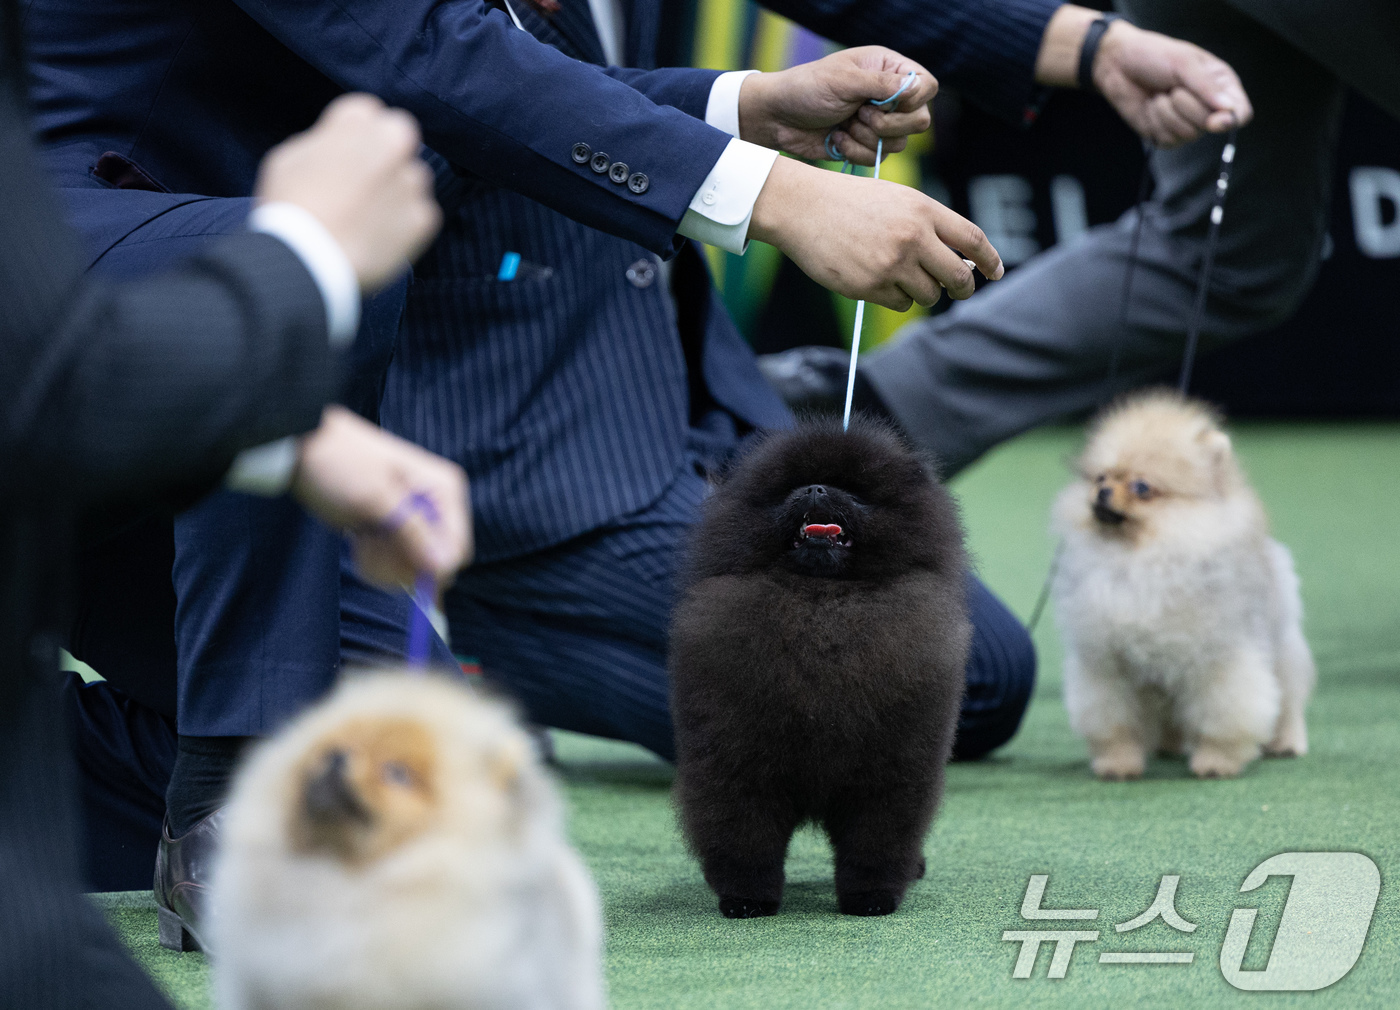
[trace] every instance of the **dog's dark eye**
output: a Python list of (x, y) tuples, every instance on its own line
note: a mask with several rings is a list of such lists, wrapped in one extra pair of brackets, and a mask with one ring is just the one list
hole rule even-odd
[(1132, 483), (1131, 488), (1132, 492), (1140, 499), (1144, 500), (1150, 497), (1152, 489), (1145, 481), (1137, 480)]
[(414, 777), (411, 771), (402, 763), (395, 761), (388, 761), (382, 767), (382, 774), (385, 780), (391, 784), (406, 787), (413, 785)]

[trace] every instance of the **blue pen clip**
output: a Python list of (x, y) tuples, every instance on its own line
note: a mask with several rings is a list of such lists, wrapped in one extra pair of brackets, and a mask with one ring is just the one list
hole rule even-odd
[(516, 277), (522, 260), (521, 254), (514, 252), (505, 252), (498, 271), (498, 281), (505, 282), (513, 281)]

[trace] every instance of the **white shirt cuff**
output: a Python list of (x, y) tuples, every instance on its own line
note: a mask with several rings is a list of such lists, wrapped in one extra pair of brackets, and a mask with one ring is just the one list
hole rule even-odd
[(299, 456), (299, 439), (293, 435), (242, 451), (235, 458), (225, 478), (225, 486), (231, 490), (268, 497), (280, 496), (290, 487)]
[(778, 152), (737, 139), (731, 140), (692, 200), (678, 230), (680, 235), (742, 255), (747, 247), (747, 236), (755, 204), (778, 156)]
[(727, 133), (736, 138), (740, 136), (739, 113), (739, 98), (743, 83), (750, 75), (758, 73), (755, 69), (721, 74), (714, 82), (708, 99), (705, 120), (708, 125)]
[(248, 230), (269, 234), (283, 241), (301, 261), (313, 278), (325, 302), (330, 345), (339, 350), (352, 342), (358, 327), (361, 307), (359, 283), (349, 259), (331, 234), (315, 216), (300, 206), (287, 202), (269, 202), (256, 206), (248, 218)]

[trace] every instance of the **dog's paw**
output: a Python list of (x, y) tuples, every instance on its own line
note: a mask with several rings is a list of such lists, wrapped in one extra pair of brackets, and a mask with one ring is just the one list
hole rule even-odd
[(735, 919), (744, 919), (769, 916), (775, 915), (779, 908), (780, 902), (776, 901), (768, 901), (752, 898), (727, 896), (719, 899), (719, 909), (726, 918)]
[(1107, 781), (1121, 781), (1141, 778), (1145, 769), (1145, 756), (1140, 748), (1136, 749), (1124, 747), (1118, 747), (1095, 756), (1091, 763), (1092, 770), (1099, 779)]
[(1305, 755), (1308, 749), (1306, 728), (1300, 724), (1295, 726), (1281, 727), (1273, 740), (1264, 747), (1264, 753), (1272, 757), (1296, 757)]
[(1240, 755), (1236, 749), (1228, 749), (1203, 743), (1192, 754), (1189, 761), (1190, 771), (1199, 778), (1232, 778), (1238, 776), (1248, 762), (1248, 758)]
[(873, 890), (842, 894), (838, 894), (838, 907), (842, 914), (858, 916), (881, 916), (890, 914), (897, 910), (901, 899), (893, 891)]

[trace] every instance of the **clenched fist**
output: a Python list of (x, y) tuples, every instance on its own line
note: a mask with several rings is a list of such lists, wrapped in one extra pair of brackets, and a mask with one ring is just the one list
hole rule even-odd
[[(876, 45), (840, 51), (830, 56), (777, 73), (753, 74), (744, 80), (739, 97), (740, 139), (812, 160), (827, 159), (825, 140), (830, 132), (835, 147), (848, 160), (861, 165), (874, 165), (878, 141), (883, 139), (886, 155), (905, 149), (908, 136), (928, 130), (932, 122), (928, 106), (939, 88), (936, 80), (925, 68), (893, 51)], [(886, 100), (898, 92), (910, 71), (918, 76), (890, 110), (882, 110), (869, 103)]]
[[(1103, 35), (1090, 70), (1094, 85), (1136, 133), (1160, 148), (1170, 148), (1192, 141), (1205, 132), (1220, 133), (1248, 123), (1253, 115), (1252, 106), (1235, 71), (1226, 62), (1194, 44), (1159, 33), (1140, 29), (1122, 18), (1111, 23)], [(1036, 80), (1045, 85), (1075, 87), (1083, 41), (1089, 25), (1101, 16), (1099, 11), (1064, 3), (1052, 16), (1042, 37), (1036, 65)]]
[(472, 558), (472, 539), (466, 478), (460, 467), (375, 426), (342, 407), (327, 407), (320, 427), (303, 440), (291, 493), (312, 513), (351, 536), (357, 569), (370, 581), (386, 586), (411, 585), (420, 574), (430, 574), (440, 586), (450, 584), (456, 572)]
[(290, 138), (270, 151), (262, 163), (254, 195), (259, 201), (290, 201), (316, 216), (346, 253), (364, 291), (374, 291), (395, 279), (435, 236), (442, 216), (432, 193), (432, 173), (418, 155), (421, 138), (416, 121), (407, 112), (387, 108), (378, 98), (365, 94), (348, 94), (331, 102), (311, 129)]

